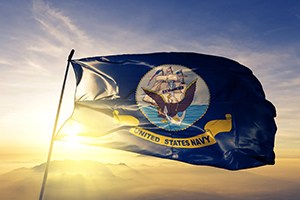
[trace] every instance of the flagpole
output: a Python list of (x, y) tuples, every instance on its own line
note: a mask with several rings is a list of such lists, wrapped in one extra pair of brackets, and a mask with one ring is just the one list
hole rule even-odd
[(68, 61), (67, 65), (63, 82), (60, 96), (59, 103), (56, 116), (55, 122), (54, 126), (51, 140), (49, 150), (46, 164), (44, 174), (43, 180), (40, 193), (39, 200), (42, 200), (43, 198), (45, 187), (48, 175), (48, 171), (52, 153), (54, 142), (55, 135), (57, 126), (58, 120), (59, 115), (63, 97), (66, 82), (69, 69), (69, 66), (72, 58), (75, 51), (76, 50), (72, 49), (68, 57)]

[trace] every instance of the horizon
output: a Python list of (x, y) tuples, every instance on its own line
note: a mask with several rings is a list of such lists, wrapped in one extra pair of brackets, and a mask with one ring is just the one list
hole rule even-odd
[[(217, 198), (222, 199), (282, 199), (291, 200), (295, 199), (299, 196), (300, 176), (298, 172), (300, 161), (282, 160), (275, 166), (267, 166), (237, 171), (232, 171), (206, 166), (196, 166), (185, 163), (152, 157), (149, 163), (142, 163), (130, 165), (123, 163), (113, 164), (87, 160), (76, 161), (72, 160), (55, 160), (51, 161), (48, 181), (48, 187), (45, 192), (45, 199), (97, 199), (101, 198), (110, 199), (180, 199), (184, 198), (191, 199), (208, 199), (213, 199)], [(0, 175), (0, 197), (28, 200), (31, 199), (37, 199), (44, 170), (45, 163), (28, 168), (20, 168), (5, 174)], [(15, 187), (32, 192), (20, 192), (10, 193)], [(158, 166), (155, 162), (159, 162)], [(294, 165), (290, 165), (292, 161)]]

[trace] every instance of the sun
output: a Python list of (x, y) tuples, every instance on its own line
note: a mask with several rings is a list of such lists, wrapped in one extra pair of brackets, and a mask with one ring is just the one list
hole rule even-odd
[(67, 136), (64, 138), (64, 142), (65, 141), (67, 146), (71, 148), (76, 148), (80, 146), (79, 137), (76, 135), (72, 134)]
[(70, 123), (69, 126), (64, 127), (63, 132), (60, 136), (60, 133), (57, 138), (58, 141), (60, 141), (64, 142), (66, 146), (72, 148), (76, 148), (80, 146), (80, 139), (81, 137), (76, 134), (78, 134), (82, 132), (82, 131), (81, 127), (76, 125), (77, 124)]

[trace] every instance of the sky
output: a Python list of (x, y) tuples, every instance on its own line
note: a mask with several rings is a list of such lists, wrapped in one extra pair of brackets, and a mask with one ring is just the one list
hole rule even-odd
[[(1, 114), (0, 129), (0, 174), (8, 173), (7, 176), (15, 177), (12, 170), (23, 167), (31, 171), (46, 160), (54, 123), (67, 58), (71, 49), (75, 49), (74, 58), (134, 53), (169, 52), (193, 52), (220, 56), (232, 59), (250, 68), (262, 84), (267, 98), (275, 105), (277, 112), (276, 122), (278, 129), (275, 143), (276, 165), (268, 168), (273, 176), (281, 170), (291, 169), (285, 181), (291, 181), (295, 163), (299, 164), (300, 152), (300, 105), (300, 5), (298, 1), (261, 0), (243, 1), (234, 0), (222, 1), (212, 0), (208, 1), (200, 0), (113, 0), (109, 1), (101, 0), (90, 1), (70, 0), (61, 1), (57, 0), (12, 0), (8, 1), (0, 0), (0, 43), (0, 81), (1, 99), (0, 110)], [(79, 161), (83, 159), (112, 164), (125, 163), (129, 166), (142, 162), (136, 154), (100, 148), (81, 146), (74, 147), (59, 142), (55, 144), (52, 160), (70, 159)], [(72, 113), (75, 84), (74, 75), (71, 69), (68, 78), (59, 122), (60, 126)], [(146, 165), (165, 163), (177, 173), (182, 168), (170, 167), (174, 162), (143, 157), (142, 161)], [(156, 171), (148, 169), (155, 174)], [(276, 180), (282, 178), (276, 176)]]

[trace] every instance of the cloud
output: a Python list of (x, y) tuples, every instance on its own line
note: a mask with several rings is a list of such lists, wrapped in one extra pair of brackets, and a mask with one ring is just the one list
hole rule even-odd
[[(102, 18), (103, 15), (95, 16), (95, 13), (83, 19), (75, 21), (76, 19), (73, 12), (68, 12), (56, 8), (41, 0), (34, 0), (32, 6), (32, 11), (35, 20), (39, 23), (40, 27), (43, 32), (35, 35), (33, 44), (27, 46), (28, 49), (36, 53), (44, 53), (58, 57), (64, 57), (66, 53), (72, 48), (79, 49), (76, 53), (76, 57), (86, 56), (101, 55), (124, 53), (143, 53), (157, 51), (193, 51), (208, 54), (223, 56), (234, 59), (251, 68), (262, 78), (269, 77), (267, 81), (272, 80), (270, 76), (277, 72), (291, 62), (294, 66), (300, 62), (293, 50), (281, 49), (275, 49), (261, 48), (264, 44), (258, 41), (251, 41), (253, 49), (247, 45), (247, 41), (241, 42), (229, 37), (224, 38), (221, 34), (208, 34), (208, 30), (204, 30), (205, 36), (201, 34), (197, 36), (189, 37), (185, 37), (184, 31), (173, 31), (166, 28), (158, 29), (154, 29), (149, 33), (147, 24), (143, 23), (137, 19), (133, 20), (139, 26), (136, 26), (116, 23), (114, 17), (111, 21), (99, 20), (100, 25), (90, 16)], [(92, 30), (88, 29), (83, 29), (83, 22), (94, 24)], [(171, 21), (169, 26), (173, 26), (175, 22)], [(290, 65), (285, 71), (291, 69)], [(110, 12), (117, 12), (117, 10), (113, 10)], [(192, 29), (189, 31), (194, 31), (198, 29)], [(142, 15), (141, 19), (147, 16)], [(101, 13), (102, 7), (98, 11)], [(118, 19), (123, 23), (123, 19)], [(147, 21), (151, 20), (151, 18), (147, 18)], [(109, 11), (102, 11), (106, 13)], [(112, 17), (115, 15), (108, 15)]]
[[(64, 200), (73, 199), (84, 199), (88, 200), (97, 199), (153, 199), (157, 200), (180, 199), (187, 199), (191, 200), (202, 199), (218, 199), (222, 200), (237, 199), (265, 199), (278, 199), (295, 200), (299, 194), (300, 178), (297, 174), (298, 167), (300, 163), (299, 160), (282, 160), (278, 165), (234, 172), (210, 167), (189, 165), (173, 161), (169, 164), (151, 165), (143, 165), (129, 166), (123, 163), (117, 164), (108, 164), (92, 161), (78, 161), (66, 160), (64, 161), (52, 161), (50, 164), (50, 171), (45, 192), (45, 197), (49, 199)], [(21, 168), (2, 175), (0, 177), (0, 195), (1, 199), (19, 199), (26, 200), (37, 199), (43, 174), (45, 163), (31, 168)], [(292, 161), (295, 165), (290, 165)], [(284, 173), (281, 177), (280, 173)]]
[(72, 21), (60, 11), (52, 7), (47, 3), (40, 0), (34, 0), (32, 6), (32, 11), (35, 19), (40, 25), (44, 33), (42, 36), (38, 36), (38, 44), (28, 47), (28, 49), (33, 51), (47, 53), (48, 55), (61, 56), (65, 48), (76, 45), (76, 43), (83, 44), (83, 48), (86, 47), (91, 47), (92, 40), (85, 33), (72, 23)]

